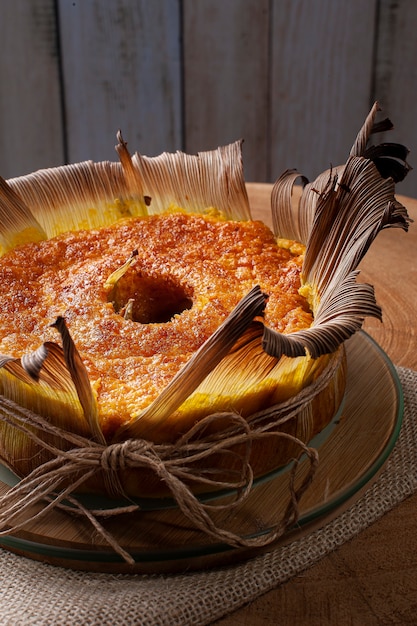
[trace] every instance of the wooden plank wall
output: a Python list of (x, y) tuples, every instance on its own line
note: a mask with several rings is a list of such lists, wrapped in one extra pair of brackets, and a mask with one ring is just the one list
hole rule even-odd
[[(417, 118), (414, 103), (417, 92), (417, 37), (417, 3), (413, 0), (215, 0), (0, 0), (0, 174), (7, 178), (48, 166), (88, 159), (115, 159), (115, 132), (120, 128), (131, 149), (150, 155), (180, 149), (196, 153), (243, 137), (246, 180), (273, 181), (285, 168), (294, 167), (310, 178), (329, 166), (344, 161), (357, 132), (373, 101), (378, 98), (386, 114), (394, 120), (397, 132), (386, 139), (404, 142), (412, 149), (411, 164), (417, 151)], [(412, 172), (398, 190), (417, 196), (417, 178)]]

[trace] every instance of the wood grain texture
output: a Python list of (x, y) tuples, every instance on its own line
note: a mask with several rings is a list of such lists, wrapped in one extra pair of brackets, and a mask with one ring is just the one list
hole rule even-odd
[(360, 126), (370, 107), (372, 83), (373, 50), (375, 35), (376, 2), (372, 0), (364, 4), (361, 0), (346, 2), (327, 0), (312, 2), (301, 0), (276, 0), (273, 4), (271, 54), (271, 87), (270, 180), (272, 181), (288, 168), (295, 168), (311, 180), (332, 165), (338, 165), (345, 162)]
[(182, 139), (180, 43), (179, 0), (163, 0), (159, 2), (116, 0), (110, 3), (93, 0), (86, 2), (71, 2), (59, 0), (59, 8), (68, 152), (69, 163), (84, 160), (117, 160), (114, 148), (117, 130), (121, 129), (130, 149), (152, 156), (166, 150), (171, 151), (181, 148)]
[(1, 4), (0, 39), (0, 174), (5, 178), (26, 174), (39, 168), (62, 164), (64, 159), (63, 144), (63, 131), (61, 114), (58, 46), (54, 4), (53, 0), (37, 0), (33, 3), (23, 0), (4, 0)]
[[(331, 164), (343, 163), (357, 132), (373, 101), (377, 98), (396, 125), (396, 132), (385, 139), (405, 143), (413, 150), (417, 131), (413, 99), (417, 90), (416, 47), (417, 5), (411, 0), (354, 0), (347, 2), (328, 0), (163, 0), (156, 2), (127, 0), (76, 2), (68, 0), (3, 0), (0, 29), (0, 174), (6, 178), (67, 161), (115, 159), (115, 134), (120, 127), (131, 149), (150, 155), (180, 149), (192, 152), (211, 149), (243, 137), (246, 180), (272, 181), (290, 166), (298, 169), (311, 179)], [(417, 180), (413, 172), (400, 187), (403, 193), (417, 195)]]
[[(411, 151), (411, 165), (415, 157), (417, 146), (417, 118), (415, 114), (415, 103), (417, 95), (417, 39), (415, 35), (417, 30), (417, 4), (412, 0), (380, 0), (380, 6), (378, 26), (378, 36), (375, 60), (375, 86), (374, 90), (375, 98), (379, 100), (383, 107), (384, 114), (391, 118), (395, 126), (395, 140), (392, 133), (388, 133), (381, 139), (387, 141), (398, 141), (408, 146)], [(412, 196), (417, 198), (417, 176), (412, 172), (399, 187), (402, 193)]]
[(267, 170), (269, 142), (268, 134), (269, 80), (268, 58), (269, 48), (269, 0), (206, 0), (202, 2), (184, 0), (184, 112), (186, 128), (185, 149), (191, 152), (210, 149), (244, 138), (244, 149), (245, 177), (250, 180), (267, 180)]

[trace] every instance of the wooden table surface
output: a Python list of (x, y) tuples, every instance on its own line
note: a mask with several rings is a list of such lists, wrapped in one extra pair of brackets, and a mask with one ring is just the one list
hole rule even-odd
[[(353, 539), (289, 582), (267, 593), (252, 603), (218, 622), (219, 626), (251, 626), (264, 625), (295, 626), (307, 625), (327, 626), (397, 624), (417, 624), (417, 495), (409, 498)], [(417, 370), (417, 326), (415, 322), (417, 307), (417, 262), (413, 259), (417, 247), (417, 201), (397, 195), (398, 199), (406, 206), (411, 217), (416, 223), (411, 225), (408, 234), (398, 229), (391, 229), (380, 233), (361, 265), (361, 279), (374, 285), (377, 299), (383, 311), (383, 323), (373, 319), (367, 320), (364, 327), (386, 352), (394, 364)], [(270, 223), (269, 210), (270, 184), (248, 184), (248, 192), (254, 217)]]

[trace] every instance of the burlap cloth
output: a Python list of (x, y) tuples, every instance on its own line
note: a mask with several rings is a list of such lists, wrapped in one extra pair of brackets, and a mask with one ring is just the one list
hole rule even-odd
[(415, 491), (417, 487), (417, 372), (398, 367), (398, 372), (404, 391), (405, 411), (403, 424), (398, 441), (382, 473), (357, 502), (322, 528), (294, 542), (240, 564), (208, 571), (178, 575), (114, 575), (74, 572), (40, 563), (0, 550), (0, 624), (10, 626), (24, 625), (125, 626), (132, 624), (180, 626), (209, 624), (293, 577), (354, 536)]

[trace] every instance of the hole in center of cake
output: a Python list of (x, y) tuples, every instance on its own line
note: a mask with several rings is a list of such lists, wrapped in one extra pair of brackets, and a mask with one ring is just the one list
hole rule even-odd
[(112, 293), (112, 301), (115, 311), (127, 319), (143, 324), (168, 322), (176, 315), (192, 307), (193, 302), (188, 291), (174, 280), (164, 276), (148, 276), (129, 271), (117, 281), (117, 285)]

